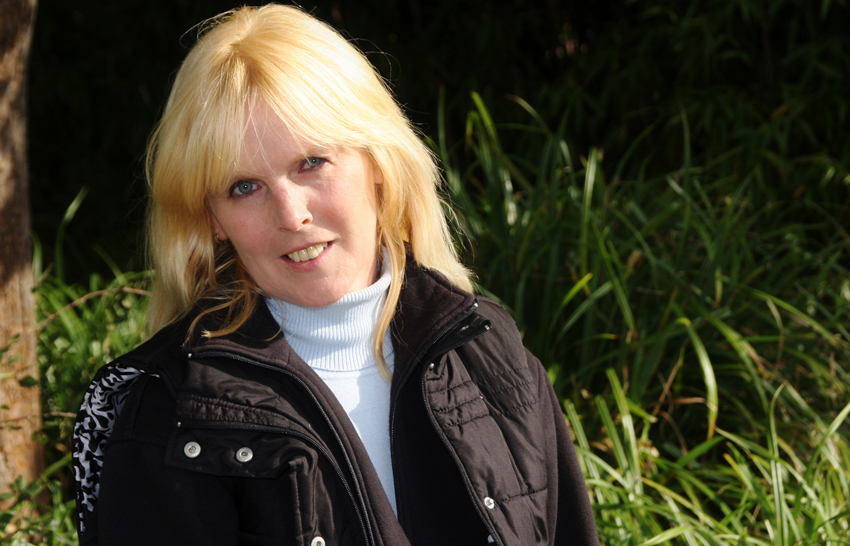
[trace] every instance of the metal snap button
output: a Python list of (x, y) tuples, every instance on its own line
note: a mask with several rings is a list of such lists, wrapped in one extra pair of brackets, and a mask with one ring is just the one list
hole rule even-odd
[(253, 457), (253, 451), (247, 447), (243, 447), (238, 450), (236, 454), (236, 459), (240, 462), (244, 462), (242, 463), (249, 462)]
[(430, 363), (429, 366), (429, 370), (433, 370), (435, 367), (435, 363)]
[(310, 546), (325, 546), (326, 544), (325, 540), (320, 536), (317, 536), (312, 539)]
[(201, 452), (201, 446), (196, 442), (192, 441), (185, 444), (184, 449), (184, 454), (189, 458), (196, 458)]
[(488, 497), (484, 497), (484, 502), (485, 506), (489, 509), (493, 509), (495, 506), (495, 502), (492, 498)]

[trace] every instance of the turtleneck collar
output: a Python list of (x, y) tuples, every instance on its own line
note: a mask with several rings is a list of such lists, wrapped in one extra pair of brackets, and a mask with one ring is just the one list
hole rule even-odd
[[(391, 281), (391, 273), (388, 256), (385, 251), (381, 277), (371, 286), (347, 294), (329, 306), (316, 308), (303, 307), (273, 298), (267, 298), (266, 303), (271, 313), (282, 328), (287, 341), (299, 356), (315, 369), (334, 371), (347, 371), (360, 370), (375, 366), (373, 343), (377, 323), (384, 306)], [(384, 359), (391, 363), (392, 343), (388, 339), (384, 344)]]

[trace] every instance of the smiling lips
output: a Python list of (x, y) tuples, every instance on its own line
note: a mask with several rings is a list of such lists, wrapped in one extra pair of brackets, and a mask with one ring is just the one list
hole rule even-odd
[(311, 260), (319, 256), (329, 244), (327, 243), (322, 243), (313, 245), (286, 255), (290, 259), (295, 262), (301, 262)]

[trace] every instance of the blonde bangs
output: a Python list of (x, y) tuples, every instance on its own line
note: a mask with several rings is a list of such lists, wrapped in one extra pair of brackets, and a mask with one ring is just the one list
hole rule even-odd
[[(307, 143), (325, 146), (346, 146), (367, 150), (373, 146), (390, 145), (393, 137), (375, 131), (375, 127), (385, 127), (389, 119), (404, 117), (380, 76), (362, 55), (325, 24), (311, 18), (308, 22), (292, 20), (288, 17), (263, 19), (257, 31), (234, 46), (239, 54), (251, 58), (251, 90), (255, 97), (262, 100), (286, 125), (295, 136)], [(335, 39), (329, 39), (329, 31)]]
[(196, 74), (195, 81), (183, 81), (179, 76), (172, 92), (172, 98), (154, 136), (149, 157), (153, 162), (152, 183), (152, 199), (170, 212), (206, 216), (205, 196), (221, 193), (230, 182), (237, 168), (247, 122), (245, 105), (250, 99), (250, 85), (244, 78), (212, 78), (218, 70), (249, 73), (246, 63), (239, 58), (229, 58), (217, 63), (222, 66), (207, 68), (208, 74)]

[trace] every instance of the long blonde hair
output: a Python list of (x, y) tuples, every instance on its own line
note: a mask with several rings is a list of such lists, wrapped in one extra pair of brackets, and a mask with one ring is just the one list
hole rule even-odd
[(412, 128), (381, 77), (363, 55), (331, 27), (293, 6), (269, 5), (257, 8), (243, 7), (223, 14), (201, 25), (200, 37), (178, 72), (162, 118), (152, 134), (148, 147), (147, 170), (150, 192), (148, 252), (156, 274), (148, 314), (148, 326), (152, 333), (189, 313), (202, 300), (215, 300), (214, 309), (227, 309), (227, 316), (221, 328), (206, 335), (224, 335), (238, 329), (250, 315), (260, 292), (230, 245), (215, 245), (207, 197), (222, 192), (236, 171), (250, 111), (258, 101), (263, 101), (286, 122), (292, 134), (307, 142), (353, 147), (365, 151), (380, 170), (384, 183), (378, 186), (378, 244), (388, 251), (393, 279), (373, 344), (385, 378), (389, 375), (382, 358), (382, 342), (395, 310), (403, 280), (407, 243), (417, 263), (440, 272), (461, 289), (472, 290), (469, 273), (458, 261), (438, 191), (440, 177), (433, 155)]

